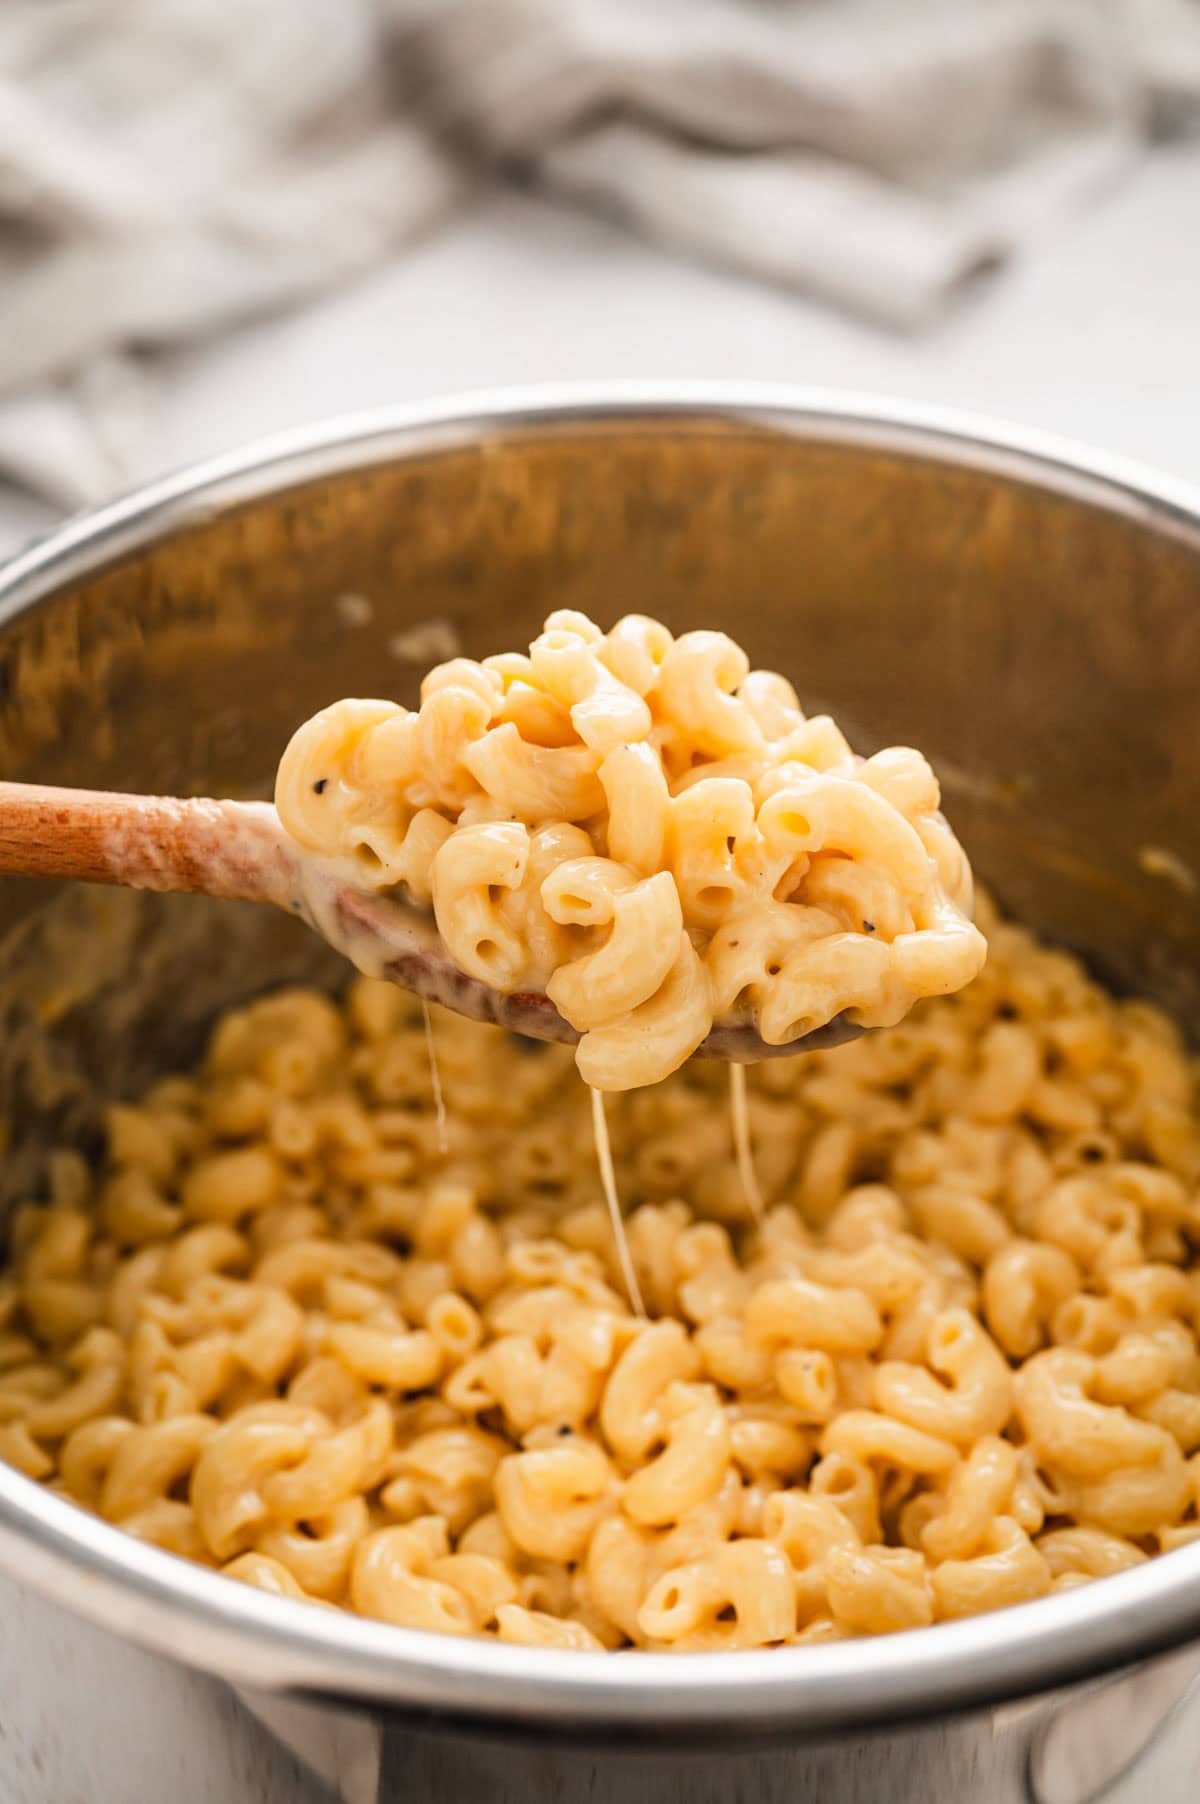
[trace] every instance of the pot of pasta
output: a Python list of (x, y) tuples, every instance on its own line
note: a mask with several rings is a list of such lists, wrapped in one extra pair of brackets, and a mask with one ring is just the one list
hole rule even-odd
[[(282, 907), (137, 890), (7, 879), (0, 887), (0, 1567), (3, 1736), (26, 1798), (144, 1800), (727, 1799), (1064, 1804), (1192, 1797), (1200, 1754), (1200, 1110), (1190, 1038), (1200, 988), (1200, 508), (1143, 474), (973, 422), (804, 393), (630, 392), (475, 402), (328, 428), (205, 467), (61, 529), (0, 574), (0, 774), (7, 780), (253, 803), (291, 862)], [(426, 936), (390, 960), (377, 946), (404, 921)]]

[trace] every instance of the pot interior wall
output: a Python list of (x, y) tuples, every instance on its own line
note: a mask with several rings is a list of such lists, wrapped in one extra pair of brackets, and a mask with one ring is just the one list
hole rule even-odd
[[(1200, 961), (1200, 738), (1193, 729), (1200, 650), (1200, 538), (1138, 516), (984, 468), (721, 420), (663, 416), (503, 428), (471, 446), (423, 450), (399, 438), (367, 464), (214, 508), (201, 500), (175, 528), (48, 593), (0, 627), (0, 773), (9, 778), (181, 793), (265, 794), (279, 752), (297, 721), (340, 694), (388, 694), (412, 703), (422, 668), (458, 649), (471, 656), (526, 643), (552, 607), (582, 608), (606, 625), (625, 611), (655, 612), (674, 628), (723, 627), (744, 642), (753, 660), (788, 673), (809, 712), (830, 709), (863, 749), (890, 742), (919, 744), (941, 770), (947, 809), (981, 874), (1004, 903), (1050, 937), (1079, 950), (1118, 984), (1155, 995), (1187, 1025), (1194, 1014)], [(0, 1110), (10, 1145), (0, 1199), (27, 1193), (48, 1138), (86, 1134), (93, 1093), (124, 1094), (192, 1057), (216, 1008), (302, 974), (335, 983), (339, 966), (295, 923), (246, 906), (9, 883), (0, 886)]]

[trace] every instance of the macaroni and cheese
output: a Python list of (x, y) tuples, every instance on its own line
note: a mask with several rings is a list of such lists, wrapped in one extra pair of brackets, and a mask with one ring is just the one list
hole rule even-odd
[[(763, 1217), (749, 1216), (719, 1066), (695, 1061), (657, 1086), (609, 1099), (611, 1137), (645, 1317), (630, 1310), (588, 1142), (589, 1099), (568, 1053), (440, 1015), (435, 1032), (447, 1113), (442, 1147), (419, 1004), (386, 984), (358, 978), (343, 1003), (300, 989), (268, 995), (219, 1021), (199, 1072), (163, 1079), (136, 1104), (111, 1106), (102, 1169), (64, 1148), (52, 1158), (48, 1196), (19, 1210), (0, 1290), (0, 1456), (128, 1532), (256, 1587), (412, 1627), (567, 1649), (708, 1649), (818, 1642), (945, 1621), (1086, 1583), (1200, 1535), (1199, 1134), (1193, 1074), (1174, 1028), (1149, 1006), (1108, 997), (1071, 958), (990, 917), (991, 960), (962, 993), (921, 1003), (906, 1023), (837, 1049), (761, 1065), (750, 1075), (747, 1120)], [(865, 882), (889, 948), (911, 931), (890, 874), (853, 862), (822, 877), (821, 913)], [(539, 861), (552, 894), (604, 907), (645, 890), (610, 887), (607, 857), (591, 849), (582, 870)], [(536, 718), (543, 742), (566, 736), (566, 703), (506, 663), (512, 727)], [(627, 815), (619, 863), (637, 873), (657, 868), (661, 816)], [(519, 960), (528, 920), (501, 914), (479, 878), (477, 930)], [(388, 713), (397, 738), (432, 733), (441, 770), (462, 719), (457, 700), (450, 721)], [(683, 838), (669, 868), (677, 897), (705, 887)], [(554, 801), (596, 772), (565, 742)], [(645, 640), (629, 628), (616, 674), (644, 671)], [(732, 753), (714, 684), (709, 747)], [(475, 780), (513, 735), (459, 775), (465, 809)], [(397, 870), (412, 827), (379, 853)], [(582, 929), (549, 918), (555, 948)], [(552, 853), (580, 843), (560, 822)]]
[(525, 654), (450, 660), (425, 677), (417, 712), (379, 700), (339, 700), (301, 727), (284, 752), (275, 795), (284, 829), (310, 855), (345, 861), (353, 882), (432, 909), (439, 934), (460, 972), (499, 992), (542, 991), (580, 1037), (577, 1066), (592, 1087), (613, 1092), (659, 1081), (695, 1051), (716, 1022), (751, 1021), (764, 1043), (783, 1046), (843, 1015), (853, 1026), (895, 1025), (918, 999), (960, 990), (983, 965), (985, 942), (971, 920), (971, 875), (963, 852), (940, 814), (938, 781), (920, 753), (899, 747), (858, 758), (829, 717), (806, 718), (789, 683), (769, 671), (751, 671), (745, 653), (721, 632), (695, 631), (676, 637), (651, 618), (627, 615), (606, 635), (581, 613), (557, 611)]

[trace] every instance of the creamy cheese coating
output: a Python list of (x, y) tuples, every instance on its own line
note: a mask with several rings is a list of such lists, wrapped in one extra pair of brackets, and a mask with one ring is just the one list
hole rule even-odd
[[(629, 1212), (625, 1271), (590, 1139), (589, 1099), (565, 1047), (532, 1045), (450, 1015), (433, 1017), (446, 1123), (440, 1129), (421, 1003), (388, 984), (357, 978), (340, 1004), (314, 991), (278, 991), (220, 1019), (201, 1067), (107, 1110), (107, 1152), (95, 1168), (66, 1147), (52, 1157), (48, 1193), (18, 1209), (0, 1289), (0, 1457), (132, 1534), (266, 1590), (402, 1625), (555, 1647), (703, 1650), (821, 1641), (940, 1622), (1089, 1582), (1200, 1535), (1200, 1144), (1194, 1074), (1177, 1032), (1146, 1004), (1113, 1001), (1077, 966), (980, 905), (993, 950), (985, 971), (961, 994), (920, 1004), (905, 1024), (831, 1050), (763, 1064), (748, 1075), (744, 1125), (735, 1135), (721, 1065), (697, 1060), (656, 1087), (606, 1098), (613, 1167)], [(749, 1213), (743, 1163), (752, 1143), (762, 1219)]]
[(676, 638), (657, 620), (627, 615), (606, 634), (582, 614), (557, 611), (526, 653), (449, 661), (426, 676), (416, 712), (385, 700), (338, 700), (297, 730), (280, 763), (275, 799), (286, 832), (312, 858), (350, 873), (353, 883), (430, 908), (442, 943), (461, 972), (500, 993), (543, 992), (581, 1037), (576, 1060), (587, 1083), (610, 1092), (656, 1082), (681, 1065), (717, 1023), (750, 1019), (766, 1044), (788, 1044), (839, 1016), (865, 1028), (897, 1024), (920, 998), (956, 992), (980, 970), (987, 949), (971, 918), (972, 878), (964, 853), (940, 813), (938, 781), (921, 753), (900, 747), (859, 758), (829, 717), (806, 718), (783, 677), (750, 669), (745, 653), (723, 633), (696, 630)]

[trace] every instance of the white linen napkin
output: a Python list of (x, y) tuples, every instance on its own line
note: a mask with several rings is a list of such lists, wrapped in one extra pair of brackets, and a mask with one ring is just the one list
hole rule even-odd
[(1192, 128), (1200, 117), (1200, 0), (702, 0), (8, 0), (0, 10), (0, 470), (66, 506), (93, 500), (139, 477), (153, 457), (154, 352), (314, 294), (381, 260), (449, 215), (481, 174), (514, 177), (607, 213), (657, 240), (903, 330), (928, 326), (982, 271), (994, 268), (1120, 174), (1156, 138)]
[(369, 0), (8, 0), (0, 10), (0, 461), (10, 474), (65, 506), (91, 501), (138, 478), (152, 453), (153, 409), (145, 352), (210, 333), (244, 317), (305, 298), (366, 268), (445, 214), (463, 190), (460, 171), (397, 102), (382, 21)]

